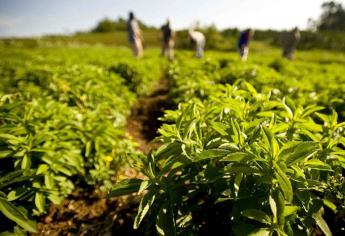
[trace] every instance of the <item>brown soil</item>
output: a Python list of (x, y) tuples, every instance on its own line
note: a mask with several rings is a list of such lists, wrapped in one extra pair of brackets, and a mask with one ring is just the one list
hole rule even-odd
[[(38, 225), (40, 233), (34, 235), (50, 236), (65, 235), (98, 235), (107, 236), (114, 235), (118, 236), (137, 235), (145, 235), (144, 229), (133, 230), (133, 223), (140, 200), (139, 196), (134, 195), (112, 198), (106, 198), (103, 193), (86, 184), (78, 183), (75, 191), (70, 195), (59, 205), (51, 205), (47, 214), (41, 217)], [(138, 149), (144, 153), (148, 153), (152, 148), (156, 148), (161, 144), (151, 142), (157, 135), (157, 131), (161, 124), (158, 118), (162, 116), (165, 109), (172, 108), (173, 104), (168, 98), (168, 82), (163, 78), (150, 96), (141, 97), (133, 108), (130, 116), (127, 121), (127, 132), (138, 144)], [(129, 169), (120, 174), (131, 178), (136, 177), (142, 177), (141, 174)]]
[(114, 198), (106, 198), (104, 194), (87, 185), (83, 186), (79, 185), (77, 189), (70, 195), (59, 205), (52, 205), (49, 209), (47, 215), (42, 216), (38, 225), (40, 233), (33, 235), (51, 236), (66, 235), (94, 235), (111, 236), (116, 229), (116, 235), (140, 235), (140, 232), (133, 232), (132, 225), (128, 222), (133, 222), (139, 201), (139, 197), (135, 195), (126, 196)]
[(127, 132), (138, 144), (138, 150), (139, 150), (146, 154), (152, 149), (154, 149), (160, 146), (160, 144), (152, 141), (157, 135), (157, 129), (161, 126), (162, 122), (158, 118), (163, 116), (164, 110), (173, 108), (174, 104), (169, 98), (167, 93), (169, 88), (167, 79), (162, 79), (159, 83), (154, 91), (151, 95), (140, 98), (137, 103), (132, 109), (131, 114), (127, 121)]

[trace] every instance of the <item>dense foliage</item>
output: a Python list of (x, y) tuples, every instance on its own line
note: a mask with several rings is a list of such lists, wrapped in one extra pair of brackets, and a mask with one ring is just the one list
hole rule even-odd
[[(75, 183), (82, 182), (100, 187), (104, 190), (111, 187), (118, 169), (125, 164), (123, 157), (127, 152), (134, 152), (134, 143), (125, 133), (126, 118), (129, 114), (131, 106), (139, 95), (147, 94), (160, 77), (160, 63), (151, 56), (149, 60), (143, 60), (140, 64), (126, 51), (110, 52), (106, 49), (58, 49), (32, 51), (28, 50), (5, 50), (1, 52), (0, 76), (2, 81), (0, 88), (0, 210), (2, 214), (0, 230), (10, 230), (15, 224), (3, 223), (11, 220), (17, 224), (13, 231), (18, 236), (22, 230), (33, 232), (37, 230), (32, 217), (44, 213), (49, 202), (57, 204), (74, 189)], [(113, 70), (119, 66), (131, 68), (131, 74), (124, 75), (123, 71)]]
[[(344, 215), (344, 181), (343, 174), (345, 162), (344, 114), (344, 103), (343, 92), (337, 93), (332, 85), (336, 86), (345, 80), (341, 63), (322, 65), (320, 57), (316, 58), (314, 53), (311, 58), (304, 57), (304, 61), (291, 62), (261, 56), (244, 65), (234, 58), (227, 58), (217, 54), (204, 61), (180, 60), (170, 66), (167, 75), (172, 84), (171, 96), (180, 104), (176, 111), (167, 111), (163, 120), (168, 123), (161, 127), (159, 140), (163, 142), (162, 147), (146, 156), (137, 155), (132, 157), (133, 166), (138, 168), (148, 177), (144, 179), (130, 179), (119, 182), (109, 196), (114, 196), (136, 192), (143, 195), (133, 227), (137, 229), (144, 218), (154, 222), (159, 235), (209, 235), (216, 231), (218, 235), (309, 235), (320, 230), (326, 235), (342, 232), (341, 222), (333, 222), (328, 226), (324, 218), (330, 220), (328, 215), (323, 215), (326, 210), (334, 219), (334, 214)], [(322, 77), (327, 83), (319, 83)], [(343, 91), (343, 87), (336, 87)]]
[[(265, 235), (289, 235), (293, 232), (305, 235), (322, 231), (326, 235), (343, 232), (340, 226), (344, 212), (344, 185), (345, 145), (344, 130), (345, 59), (342, 54), (319, 51), (298, 53), (295, 61), (280, 59), (278, 50), (254, 51), (248, 62), (242, 63), (235, 53), (208, 52), (203, 60), (194, 59), (191, 52), (179, 51), (174, 63), (168, 64), (160, 58), (158, 50), (148, 50), (141, 60), (134, 59), (128, 50), (98, 47), (44, 48), (29, 49), (7, 48), (0, 52), (0, 175), (0, 231), (6, 231), (3, 235), (19, 235), (37, 231), (35, 217), (45, 213), (50, 203), (60, 203), (80, 182), (96, 186), (104, 191), (112, 189), (111, 196), (140, 192), (142, 199), (134, 225), (137, 229), (144, 220), (150, 235), (154, 224), (159, 235), (209, 235), (217, 230), (220, 235), (247, 235), (255, 233)], [(134, 149), (135, 144), (125, 131), (126, 120), (132, 106), (139, 96), (149, 94), (153, 87), (162, 77), (163, 72), (170, 85), (169, 97), (178, 105), (178, 109), (166, 112), (162, 119), (165, 123), (160, 129), (158, 139), (164, 144), (146, 157)], [(116, 180), (116, 173), (121, 168), (125, 168), (129, 162), (147, 176), (143, 179)]]

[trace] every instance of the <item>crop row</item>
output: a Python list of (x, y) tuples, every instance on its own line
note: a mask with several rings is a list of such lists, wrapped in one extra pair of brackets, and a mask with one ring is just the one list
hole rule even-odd
[(46, 212), (47, 206), (51, 203), (59, 204), (63, 198), (72, 192), (78, 182), (99, 186), (104, 190), (108, 189), (114, 181), (118, 169), (124, 165), (124, 156), (128, 153), (135, 152), (133, 140), (125, 133), (126, 119), (130, 112), (130, 108), (138, 96), (149, 93), (160, 77), (160, 63), (154, 59), (144, 60), (139, 63), (126, 52), (108, 52), (105, 48), (85, 51), (81, 49), (19, 50), (2, 51), (0, 67), (1, 82), (0, 89), (0, 210), (2, 215), (0, 231), (9, 230), (6, 235), (22, 235), (25, 231), (38, 232), (34, 217)]

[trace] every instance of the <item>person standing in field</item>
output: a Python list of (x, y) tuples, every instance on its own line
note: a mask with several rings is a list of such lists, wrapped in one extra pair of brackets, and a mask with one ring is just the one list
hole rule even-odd
[(206, 42), (204, 34), (198, 31), (193, 30), (189, 30), (189, 36), (191, 40), (191, 42), (195, 45), (196, 53), (196, 57), (201, 58), (202, 58), (204, 54), (205, 40)]
[(129, 15), (129, 19), (127, 23), (128, 39), (133, 51), (133, 54), (138, 58), (142, 57), (143, 53), (143, 48), (142, 44), (143, 38), (141, 31), (139, 27), (139, 24), (134, 15), (133, 12), (130, 12)]
[(283, 57), (287, 58), (290, 60), (292, 60), (294, 55), (295, 50), (300, 39), (300, 33), (298, 28), (296, 26), (292, 31), (283, 33), (282, 38), (283, 49), (282, 52)]
[(168, 19), (166, 23), (166, 24), (161, 27), (162, 37), (162, 55), (165, 56), (168, 54), (169, 59), (171, 62), (174, 58), (174, 33), (171, 27), (170, 20)]
[(253, 38), (254, 32), (252, 29), (248, 29), (240, 33), (240, 36), (238, 42), (238, 48), (240, 55), (242, 61), (246, 61), (248, 57), (249, 51), (249, 43), (252, 38)]

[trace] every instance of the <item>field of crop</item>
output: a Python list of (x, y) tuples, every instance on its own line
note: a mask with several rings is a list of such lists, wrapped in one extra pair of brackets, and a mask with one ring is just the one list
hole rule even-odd
[[(133, 58), (128, 49), (99, 46), (76, 46), (43, 45), (33, 48), (2, 44), (0, 55), (0, 235), (213, 235), (289, 235), (340, 235), (345, 233), (345, 189), (344, 182), (345, 152), (345, 54), (325, 51), (299, 51), (295, 61), (282, 60), (278, 49), (265, 47), (254, 51), (247, 62), (241, 62), (235, 52), (206, 52), (205, 59), (197, 60), (191, 51), (177, 51), (175, 61), (170, 63), (159, 55), (159, 49), (148, 49), (141, 60)], [(84, 207), (101, 212), (86, 214)], [(86, 199), (79, 201), (79, 195)]]

